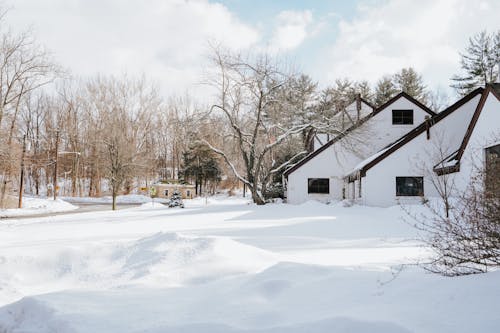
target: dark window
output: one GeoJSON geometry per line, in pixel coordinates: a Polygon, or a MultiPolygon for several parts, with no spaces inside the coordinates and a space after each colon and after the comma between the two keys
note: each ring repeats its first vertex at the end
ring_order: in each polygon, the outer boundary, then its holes
{"type": "Polygon", "coordinates": [[[486,148],[485,149],[486,161],[484,182],[485,180],[485,194],[489,197],[497,198],[500,197],[500,184],[499,180],[500,170],[500,144],[486,148]]]}
{"type": "Polygon", "coordinates": [[[413,110],[392,110],[392,121],[393,125],[400,125],[413,124],[413,110]]]}
{"type": "Polygon", "coordinates": [[[497,145],[493,146],[492,146],[485,149],[487,160],[487,161],[492,160],[496,160],[500,159],[500,144],[497,145]]]}
{"type": "Polygon", "coordinates": [[[186,195],[188,197],[190,197],[190,192],[188,189],[186,195]]]}
{"type": "Polygon", "coordinates": [[[165,196],[168,196],[169,191],[167,190],[165,190],[164,194],[165,192],[165,196]]]}
{"type": "Polygon", "coordinates": [[[424,194],[423,181],[423,177],[396,177],[396,196],[423,196],[424,194]]]}
{"type": "Polygon", "coordinates": [[[327,178],[312,178],[308,179],[308,193],[315,193],[328,194],[329,192],[329,179],[327,178]]]}

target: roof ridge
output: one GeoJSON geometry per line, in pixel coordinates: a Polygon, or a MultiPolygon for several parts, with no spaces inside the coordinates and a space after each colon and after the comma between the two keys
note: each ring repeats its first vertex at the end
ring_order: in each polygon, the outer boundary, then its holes
{"type": "Polygon", "coordinates": [[[374,110],[374,114],[376,114],[380,112],[389,106],[397,100],[402,97],[404,97],[421,108],[423,110],[433,116],[437,114],[421,102],[416,99],[407,93],[403,91],[401,91],[396,95],[391,98],[380,106],[378,107],[374,110]]]}

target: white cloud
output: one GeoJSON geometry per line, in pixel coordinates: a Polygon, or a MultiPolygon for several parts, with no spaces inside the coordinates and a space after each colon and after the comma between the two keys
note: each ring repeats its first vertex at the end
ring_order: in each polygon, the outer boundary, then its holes
{"type": "Polygon", "coordinates": [[[270,49],[277,51],[286,51],[294,49],[304,42],[304,41],[311,33],[310,29],[313,19],[312,11],[307,10],[305,11],[281,11],[276,18],[277,24],[270,43],[270,49]]]}
{"type": "Polygon", "coordinates": [[[373,82],[385,74],[391,74],[403,67],[412,66],[422,73],[425,79],[432,88],[449,86],[449,77],[459,70],[459,52],[465,49],[469,37],[482,30],[494,31],[499,28],[498,12],[500,14],[500,2],[495,0],[477,2],[465,0],[424,0],[420,1],[406,0],[388,0],[381,3],[366,5],[360,7],[356,18],[351,21],[342,20],[339,24],[339,36],[329,51],[329,55],[324,64],[327,80],[331,82],[334,78],[345,77],[356,79],[366,79],[373,82]]]}
{"type": "Polygon", "coordinates": [[[92,75],[98,72],[109,74],[121,74],[125,72],[136,74],[144,73],[158,82],[166,93],[183,93],[187,90],[204,90],[199,84],[209,50],[208,45],[209,39],[219,41],[229,48],[236,49],[248,48],[259,41],[260,37],[256,29],[244,24],[223,5],[211,3],[207,0],[161,0],[139,1],[107,0],[16,0],[12,5],[12,9],[7,16],[10,24],[16,30],[22,30],[31,25],[41,43],[51,50],[58,61],[77,75],[92,75]]]}

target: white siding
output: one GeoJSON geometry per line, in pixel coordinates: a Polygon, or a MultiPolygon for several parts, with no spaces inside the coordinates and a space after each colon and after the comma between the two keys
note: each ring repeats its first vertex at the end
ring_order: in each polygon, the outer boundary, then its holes
{"type": "MultiPolygon", "coordinates": [[[[430,140],[426,140],[428,135],[424,132],[397,150],[367,171],[366,175],[362,180],[362,203],[367,205],[384,207],[393,205],[397,203],[395,178],[399,176],[419,176],[424,177],[424,196],[436,196],[438,193],[430,181],[430,177],[435,177],[432,168],[445,157],[458,149],[480,98],[479,94],[471,100],[430,128],[430,140]]],[[[411,201],[420,200],[420,198],[399,197],[399,200],[411,201]]]]}
{"type": "Polygon", "coordinates": [[[460,172],[453,174],[456,188],[459,193],[463,193],[468,185],[472,175],[480,168],[484,166],[484,149],[489,146],[499,142],[500,140],[500,101],[490,92],[473,131],[468,144],[464,152],[460,165],[460,172]]]}

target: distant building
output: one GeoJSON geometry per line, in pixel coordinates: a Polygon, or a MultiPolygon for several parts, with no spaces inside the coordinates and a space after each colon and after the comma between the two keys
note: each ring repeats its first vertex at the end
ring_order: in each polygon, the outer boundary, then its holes
{"type": "Polygon", "coordinates": [[[196,196],[195,191],[195,185],[190,184],[181,182],[176,180],[170,180],[168,181],[162,182],[152,185],[156,191],[156,197],[161,198],[169,198],[172,196],[173,192],[177,190],[181,193],[182,199],[191,199],[196,196]]]}

